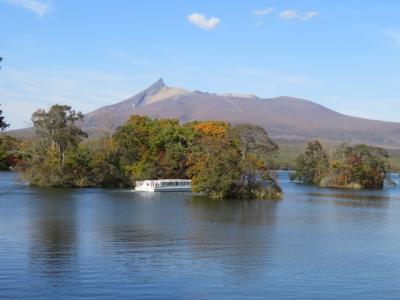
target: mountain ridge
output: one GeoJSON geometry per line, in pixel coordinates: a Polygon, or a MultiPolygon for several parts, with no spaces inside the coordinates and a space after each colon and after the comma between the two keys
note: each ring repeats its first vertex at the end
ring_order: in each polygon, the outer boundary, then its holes
{"type": "Polygon", "coordinates": [[[233,124],[242,123],[252,123],[262,126],[268,131],[272,138],[291,141],[299,141],[313,139],[321,139],[334,142],[364,143],[377,146],[400,149],[400,123],[366,119],[342,114],[309,100],[285,96],[270,98],[261,98],[254,95],[226,94],[220,94],[197,91],[191,91],[181,88],[167,86],[161,77],[146,89],[123,101],[97,109],[85,115],[85,121],[79,125],[93,136],[112,133],[116,128],[126,122],[132,114],[145,115],[155,118],[175,118],[183,122],[187,122],[195,120],[219,120],[229,122],[233,124]]]}

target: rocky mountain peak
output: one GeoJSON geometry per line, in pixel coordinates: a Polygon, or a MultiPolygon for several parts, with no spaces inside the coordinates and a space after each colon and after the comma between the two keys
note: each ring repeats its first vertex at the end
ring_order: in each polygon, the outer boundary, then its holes
{"type": "Polygon", "coordinates": [[[165,85],[165,84],[163,79],[161,78],[154,83],[148,87],[145,91],[145,92],[147,96],[156,94],[158,92],[162,89],[168,86],[165,85]]]}

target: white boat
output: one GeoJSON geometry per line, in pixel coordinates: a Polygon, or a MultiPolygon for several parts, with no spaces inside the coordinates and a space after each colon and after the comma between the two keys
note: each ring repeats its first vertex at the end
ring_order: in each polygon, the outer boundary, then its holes
{"type": "Polygon", "coordinates": [[[191,180],[181,179],[160,179],[158,180],[152,180],[136,181],[135,186],[135,191],[158,192],[191,192],[192,190],[191,184],[191,180]]]}

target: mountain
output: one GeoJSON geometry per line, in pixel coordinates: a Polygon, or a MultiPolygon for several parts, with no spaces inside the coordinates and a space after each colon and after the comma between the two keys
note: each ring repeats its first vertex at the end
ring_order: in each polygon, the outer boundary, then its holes
{"type": "Polygon", "coordinates": [[[364,143],[392,148],[400,149],[400,123],[370,120],[344,115],[310,101],[291,97],[282,97],[263,99],[253,95],[227,94],[217,94],[198,91],[189,91],[182,88],[166,87],[164,80],[160,79],[145,90],[122,102],[98,109],[85,116],[85,122],[80,125],[92,135],[109,133],[122,124],[133,114],[146,115],[157,118],[175,118],[183,122],[188,122],[194,120],[220,120],[234,123],[252,123],[260,125],[268,131],[272,138],[289,141],[303,141],[316,138],[332,142],[364,143]]]}
{"type": "Polygon", "coordinates": [[[314,138],[335,142],[365,143],[393,148],[400,148],[400,123],[370,120],[344,115],[310,101],[289,97],[282,97],[263,99],[253,95],[217,94],[195,91],[189,91],[182,88],[167,87],[161,78],[147,89],[132,97],[119,103],[101,108],[86,115],[84,124],[81,126],[92,134],[112,131],[123,123],[133,114],[146,115],[157,118],[176,118],[183,122],[195,120],[221,120],[233,123],[252,123],[260,125],[266,129],[273,138],[282,140],[297,140],[302,141],[314,138]]]}

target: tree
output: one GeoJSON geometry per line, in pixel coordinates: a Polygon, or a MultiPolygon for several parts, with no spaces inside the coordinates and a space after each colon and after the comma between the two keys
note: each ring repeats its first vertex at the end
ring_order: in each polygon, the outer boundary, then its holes
{"type": "Polygon", "coordinates": [[[238,191],[241,177],[240,154],[237,144],[233,138],[230,125],[223,122],[209,121],[207,122],[194,122],[187,125],[192,127],[196,134],[194,145],[190,152],[188,162],[189,166],[188,173],[192,180],[192,187],[195,192],[201,193],[213,198],[234,198],[238,191]]]}
{"type": "Polygon", "coordinates": [[[32,120],[38,136],[43,139],[44,145],[54,151],[58,154],[58,168],[61,175],[63,175],[65,160],[65,153],[69,146],[77,146],[82,139],[82,138],[87,137],[87,133],[83,132],[79,127],[74,124],[78,121],[83,121],[84,115],[80,112],[75,112],[70,106],[64,105],[53,105],[47,113],[45,110],[37,110],[32,116],[32,120]]]}
{"type": "Polygon", "coordinates": [[[269,153],[273,152],[277,147],[268,137],[267,133],[260,127],[246,124],[238,125],[233,129],[229,124],[222,122],[214,122],[200,122],[194,123],[193,127],[197,134],[189,159],[190,166],[189,173],[192,178],[192,184],[194,191],[202,193],[213,198],[248,198],[275,199],[279,197],[281,191],[279,186],[268,170],[266,163],[266,159],[269,153]]]}
{"type": "Polygon", "coordinates": [[[0,132],[3,131],[9,127],[9,123],[8,125],[5,121],[4,115],[3,117],[3,112],[0,108],[0,132]]]}
{"type": "Polygon", "coordinates": [[[331,170],[330,174],[331,180],[338,186],[358,186],[362,188],[382,188],[384,183],[388,168],[387,160],[389,156],[386,150],[378,147],[373,147],[362,144],[351,146],[347,144],[342,144],[337,150],[331,163],[331,170]]]}
{"type": "Polygon", "coordinates": [[[121,160],[127,172],[134,180],[168,178],[186,178],[186,164],[187,152],[191,145],[193,137],[193,131],[188,127],[180,125],[178,120],[171,119],[150,119],[149,117],[137,116],[132,116],[127,123],[117,129],[113,137],[117,148],[121,156],[121,160]]]}
{"type": "Polygon", "coordinates": [[[248,124],[237,124],[233,129],[238,136],[240,140],[241,146],[241,151],[243,160],[246,160],[248,154],[251,153],[255,154],[260,157],[265,159],[268,156],[275,152],[279,149],[276,143],[271,139],[266,131],[261,127],[256,125],[248,124]]]}
{"type": "Polygon", "coordinates": [[[253,155],[258,158],[266,162],[271,158],[273,154],[277,152],[279,148],[275,142],[269,137],[267,132],[261,127],[256,125],[248,124],[238,124],[233,128],[234,134],[238,136],[240,142],[241,162],[243,169],[243,177],[244,175],[244,171],[246,167],[249,155],[253,155]]]}
{"type": "Polygon", "coordinates": [[[296,170],[292,177],[292,179],[307,183],[315,184],[321,187],[357,189],[360,188],[382,188],[385,180],[388,168],[388,155],[387,151],[381,148],[364,145],[357,145],[351,146],[345,143],[339,146],[331,160],[329,160],[319,141],[313,141],[308,143],[305,153],[300,155],[297,160],[296,170]]]}
{"type": "Polygon", "coordinates": [[[275,179],[271,175],[268,166],[272,164],[273,157],[277,152],[279,148],[275,142],[271,139],[265,129],[260,126],[249,124],[238,124],[233,129],[234,134],[238,137],[240,146],[241,160],[240,164],[242,169],[241,177],[242,181],[241,185],[245,188],[246,193],[250,196],[261,198],[275,198],[281,191],[281,190],[275,179]]]}
{"type": "Polygon", "coordinates": [[[277,198],[280,192],[279,186],[270,174],[264,159],[265,155],[277,147],[269,138],[267,133],[261,128],[248,125],[234,129],[229,124],[222,122],[195,122],[183,125],[174,119],[154,119],[144,116],[132,116],[125,124],[118,128],[113,136],[97,141],[80,142],[85,135],[74,123],[83,119],[82,115],[73,111],[70,107],[57,105],[52,107],[48,112],[41,110],[34,113],[33,120],[39,139],[32,144],[29,158],[22,168],[26,179],[33,185],[45,186],[92,187],[126,187],[138,180],[168,178],[191,178],[193,190],[214,198],[260,198],[264,199],[277,198]],[[247,154],[242,154],[242,148],[247,154]]]}
{"type": "Polygon", "coordinates": [[[80,152],[87,153],[90,158],[90,164],[91,172],[89,172],[90,179],[89,180],[90,186],[101,187],[127,187],[131,185],[130,177],[125,172],[121,157],[116,141],[111,138],[101,138],[103,139],[91,141],[82,147],[77,148],[80,151],[69,160],[74,163],[78,160],[73,158],[81,156],[80,152]]]}
{"type": "Polygon", "coordinates": [[[17,165],[19,161],[23,160],[23,156],[19,148],[20,148],[21,141],[18,140],[5,134],[1,134],[0,137],[0,170],[9,170],[17,165]]]}
{"type": "MultiPolygon", "coordinates": [[[[5,129],[9,127],[9,124],[6,123],[4,119],[3,112],[0,108],[0,132],[5,130],[5,129]]],[[[0,62],[4,61],[3,60],[2,56],[1,58],[0,56],[0,62]]],[[[1,70],[1,65],[0,68],[1,70]]]]}
{"type": "Polygon", "coordinates": [[[327,155],[320,142],[316,140],[310,141],[307,145],[304,153],[299,155],[296,161],[296,166],[295,173],[291,177],[292,180],[297,180],[305,183],[314,184],[319,184],[322,178],[325,176],[329,166],[329,160],[327,155]]]}

